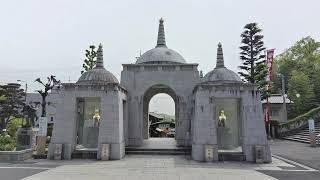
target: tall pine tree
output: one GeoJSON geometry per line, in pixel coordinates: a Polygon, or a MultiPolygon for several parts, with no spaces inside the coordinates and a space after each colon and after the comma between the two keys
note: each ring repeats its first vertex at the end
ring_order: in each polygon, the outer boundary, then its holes
{"type": "Polygon", "coordinates": [[[94,67],[96,63],[96,59],[97,53],[95,49],[95,46],[94,45],[90,45],[89,47],[90,48],[86,50],[86,55],[85,53],[86,59],[84,61],[83,65],[84,71],[81,71],[81,74],[94,68],[94,67]]]}
{"type": "Polygon", "coordinates": [[[238,67],[243,71],[238,72],[241,77],[242,77],[244,82],[254,83],[257,84],[261,94],[261,99],[265,99],[268,95],[267,85],[268,83],[266,80],[267,72],[267,68],[265,64],[265,56],[264,51],[265,49],[263,40],[262,40],[264,36],[261,33],[262,29],[258,27],[257,23],[250,23],[246,25],[245,24],[243,33],[241,35],[242,41],[241,39],[241,43],[240,50],[241,48],[240,57],[242,61],[242,65],[238,67]]]}

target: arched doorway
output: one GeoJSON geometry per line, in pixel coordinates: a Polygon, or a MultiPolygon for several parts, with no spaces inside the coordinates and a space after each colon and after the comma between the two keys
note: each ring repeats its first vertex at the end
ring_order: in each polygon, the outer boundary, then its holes
{"type": "MultiPolygon", "coordinates": [[[[149,88],[144,94],[143,101],[143,123],[142,121],[143,126],[142,131],[143,137],[144,139],[148,139],[150,136],[150,129],[149,112],[149,108],[150,100],[155,96],[158,94],[166,94],[170,96],[173,99],[174,103],[174,119],[176,123],[179,117],[178,114],[179,111],[178,98],[175,92],[168,86],[159,84],[160,85],[154,85],[149,88]]],[[[178,129],[175,125],[174,128],[174,133],[175,135],[178,130],[178,129]]]]}
{"type": "Polygon", "coordinates": [[[167,94],[163,93],[159,93],[159,94],[154,95],[151,99],[149,103],[149,113],[148,111],[149,117],[149,138],[175,138],[175,103],[172,97],[167,94]]]}

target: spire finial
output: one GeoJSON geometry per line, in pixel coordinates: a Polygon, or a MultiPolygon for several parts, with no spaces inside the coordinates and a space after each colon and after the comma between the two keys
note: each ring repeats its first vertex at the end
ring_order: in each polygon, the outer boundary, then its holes
{"type": "Polygon", "coordinates": [[[162,17],[159,21],[159,25],[158,34],[157,44],[156,47],[167,47],[166,45],[165,36],[164,27],[163,23],[164,21],[162,17]]]}
{"type": "Polygon", "coordinates": [[[97,56],[96,67],[94,68],[104,68],[103,59],[103,47],[101,43],[100,42],[97,52],[97,56]]]}
{"type": "Polygon", "coordinates": [[[217,51],[217,57],[216,68],[221,68],[225,67],[224,64],[223,52],[222,47],[222,45],[219,41],[217,51]]]}

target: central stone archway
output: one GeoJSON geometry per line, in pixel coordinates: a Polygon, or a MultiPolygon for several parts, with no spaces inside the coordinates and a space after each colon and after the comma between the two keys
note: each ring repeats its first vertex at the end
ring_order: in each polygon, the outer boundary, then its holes
{"type": "MultiPolygon", "coordinates": [[[[175,105],[175,121],[178,122],[179,120],[179,116],[177,112],[179,112],[179,99],[175,92],[169,86],[161,84],[156,84],[158,85],[154,85],[147,89],[143,97],[143,126],[142,130],[144,140],[149,138],[149,104],[152,97],[160,93],[164,93],[169,95],[174,101],[175,105]]],[[[179,130],[178,125],[176,128],[176,132],[180,131],[179,130]]]]}
{"type": "Polygon", "coordinates": [[[199,81],[199,73],[197,69],[198,64],[123,64],[123,70],[121,74],[121,84],[128,92],[128,117],[124,123],[125,139],[126,146],[142,146],[144,141],[148,136],[148,104],[153,95],[160,93],[165,93],[172,97],[176,105],[175,112],[175,127],[176,129],[175,138],[177,146],[190,146],[191,144],[190,137],[192,136],[191,127],[192,121],[191,123],[193,108],[193,92],[194,88],[199,81]]]}

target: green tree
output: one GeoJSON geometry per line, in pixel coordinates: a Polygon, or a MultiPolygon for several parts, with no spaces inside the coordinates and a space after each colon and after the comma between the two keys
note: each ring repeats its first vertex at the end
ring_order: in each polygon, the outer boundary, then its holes
{"type": "Polygon", "coordinates": [[[10,121],[16,118],[18,118],[22,117],[21,108],[22,110],[25,105],[24,99],[25,95],[25,94],[24,90],[20,88],[20,84],[12,83],[7,83],[9,84],[0,86],[0,96],[2,97],[0,101],[0,131],[2,131],[2,129],[5,129],[10,121]]]}
{"type": "Polygon", "coordinates": [[[284,75],[285,81],[286,92],[288,92],[289,88],[288,82],[291,78],[294,71],[301,72],[307,76],[309,80],[313,84],[312,89],[315,95],[315,99],[307,103],[309,104],[320,105],[320,81],[319,83],[320,77],[320,43],[310,37],[305,37],[298,41],[291,47],[276,57],[274,67],[277,66],[277,68],[274,68],[273,77],[274,75],[273,82],[273,93],[280,93],[281,88],[281,84],[277,76],[278,72],[284,75]]]}
{"type": "Polygon", "coordinates": [[[257,23],[250,23],[246,25],[245,24],[243,33],[241,35],[242,41],[241,39],[241,43],[240,50],[241,48],[240,57],[242,61],[242,65],[238,67],[242,70],[238,73],[243,79],[244,82],[255,83],[257,84],[261,94],[261,99],[265,99],[268,95],[268,91],[266,87],[268,83],[266,80],[267,72],[267,68],[265,64],[265,58],[264,51],[265,49],[263,39],[264,36],[261,34],[262,30],[258,27],[257,23]]]}
{"type": "Polygon", "coordinates": [[[313,82],[314,91],[315,95],[315,105],[320,106],[320,63],[318,64],[319,66],[318,70],[317,68],[314,74],[315,76],[312,82],[313,82]]]}
{"type": "Polygon", "coordinates": [[[312,103],[315,97],[312,84],[309,78],[305,73],[298,71],[294,70],[291,75],[291,77],[288,82],[288,89],[289,87],[288,95],[290,99],[294,102],[293,107],[294,112],[290,112],[295,116],[299,115],[307,111],[312,108],[313,104],[312,103]]]}
{"type": "Polygon", "coordinates": [[[84,61],[83,65],[84,71],[81,71],[81,74],[85,72],[86,71],[93,69],[96,64],[96,60],[97,52],[94,45],[90,45],[89,48],[90,49],[87,49],[85,54],[86,58],[84,61]]]}
{"type": "Polygon", "coordinates": [[[281,85],[282,81],[281,76],[279,73],[279,63],[278,63],[279,61],[274,60],[272,70],[272,75],[271,88],[271,92],[269,93],[274,94],[280,94],[282,90],[282,83],[281,85]]]}

